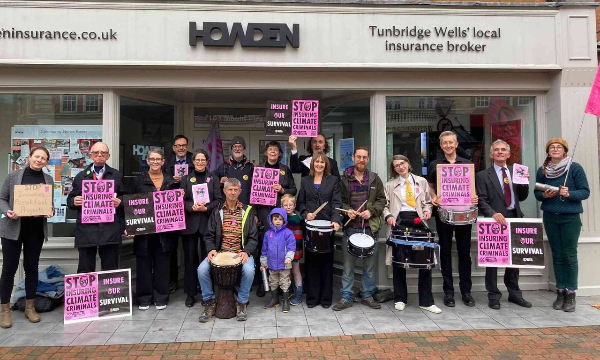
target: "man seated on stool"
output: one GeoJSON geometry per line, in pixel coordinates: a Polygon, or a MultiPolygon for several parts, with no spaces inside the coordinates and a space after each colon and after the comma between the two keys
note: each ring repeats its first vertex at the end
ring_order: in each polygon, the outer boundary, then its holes
{"type": "Polygon", "coordinates": [[[239,253],[242,264],[241,284],[238,292],[237,307],[237,321],[243,321],[247,319],[247,305],[250,291],[254,277],[254,263],[252,255],[256,251],[257,242],[257,226],[255,218],[255,212],[252,206],[242,204],[238,199],[241,192],[241,184],[239,180],[233,177],[227,179],[224,184],[224,191],[226,199],[224,206],[215,208],[208,222],[207,231],[204,238],[208,257],[202,261],[197,271],[202,293],[202,299],[206,304],[199,320],[204,323],[210,321],[216,310],[216,304],[213,290],[210,267],[210,261],[217,255],[217,251],[227,251],[239,253]]]}
{"type": "MultiPolygon", "coordinates": [[[[476,177],[476,187],[479,198],[478,206],[480,214],[486,217],[492,217],[502,225],[506,224],[505,218],[522,218],[523,214],[520,208],[519,202],[524,201],[528,196],[528,184],[513,184],[511,176],[512,172],[512,166],[506,166],[506,162],[510,155],[510,146],[504,141],[499,139],[494,142],[490,149],[490,157],[494,162],[493,166],[478,173],[476,177]]],[[[529,309],[533,305],[524,299],[518,285],[519,269],[506,267],[504,277],[504,282],[509,292],[508,301],[529,309]]],[[[500,299],[502,295],[497,286],[497,267],[487,267],[485,278],[486,289],[488,292],[489,308],[500,310],[500,299]]],[[[524,176],[529,179],[529,173],[524,176]]]]}

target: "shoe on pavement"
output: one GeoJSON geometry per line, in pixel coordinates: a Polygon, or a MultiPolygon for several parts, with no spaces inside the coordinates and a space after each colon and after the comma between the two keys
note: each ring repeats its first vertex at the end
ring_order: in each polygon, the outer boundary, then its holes
{"type": "Polygon", "coordinates": [[[144,311],[149,310],[150,306],[151,305],[145,304],[140,304],[138,308],[139,310],[144,311]]]}
{"type": "Polygon", "coordinates": [[[435,314],[439,314],[443,311],[440,308],[435,305],[433,305],[426,307],[422,306],[418,306],[423,310],[428,311],[435,314]]]}
{"type": "Polygon", "coordinates": [[[204,309],[199,318],[199,322],[204,323],[205,323],[211,320],[212,316],[214,316],[216,309],[216,301],[213,299],[211,299],[206,301],[206,306],[205,304],[204,309]]]}
{"type": "Polygon", "coordinates": [[[404,302],[396,302],[394,308],[395,306],[395,309],[399,311],[403,311],[405,309],[406,305],[404,302]]]}
{"type": "Polygon", "coordinates": [[[470,292],[464,292],[466,293],[462,294],[462,300],[465,305],[469,307],[474,307],[475,305],[475,301],[470,292]]]}
{"type": "Polygon", "coordinates": [[[247,304],[242,304],[238,302],[236,302],[236,311],[237,309],[236,316],[238,321],[246,321],[247,319],[247,304]]]}
{"type": "Polygon", "coordinates": [[[566,292],[568,292],[564,289],[557,289],[557,297],[552,306],[554,310],[562,310],[563,308],[566,296],[566,292]]]}
{"type": "Polygon", "coordinates": [[[164,310],[168,307],[167,306],[166,304],[161,304],[163,305],[156,305],[156,309],[159,310],[164,310]]]}
{"type": "Polygon", "coordinates": [[[195,300],[194,296],[188,294],[185,302],[185,306],[188,307],[193,307],[196,301],[195,300]]]}
{"type": "Polygon", "coordinates": [[[500,301],[498,300],[489,300],[488,306],[492,309],[497,310],[499,310],[501,308],[500,301]]]}
{"type": "Polygon", "coordinates": [[[508,301],[512,303],[516,304],[522,307],[529,308],[533,307],[532,306],[532,304],[526,300],[522,298],[520,298],[514,299],[509,297],[508,301]]]}
{"type": "Polygon", "coordinates": [[[360,303],[372,309],[379,309],[381,308],[381,304],[378,303],[371,297],[365,299],[361,299],[360,303]]]}
{"type": "Polygon", "coordinates": [[[454,295],[448,293],[444,295],[444,305],[448,307],[455,307],[455,304],[454,295]]]}
{"type": "Polygon", "coordinates": [[[343,299],[341,299],[338,303],[334,305],[332,309],[335,311],[341,311],[348,308],[353,306],[353,302],[351,301],[347,301],[343,299]]]}

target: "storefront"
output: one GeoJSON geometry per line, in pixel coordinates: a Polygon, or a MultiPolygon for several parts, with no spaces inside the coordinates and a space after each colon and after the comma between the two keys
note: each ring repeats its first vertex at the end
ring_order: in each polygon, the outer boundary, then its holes
{"type": "MultiPolygon", "coordinates": [[[[0,175],[19,164],[28,148],[40,142],[54,149],[52,172],[56,180],[56,202],[61,204],[72,178],[85,163],[89,146],[99,138],[110,145],[111,163],[131,178],[141,171],[148,146],[161,146],[170,151],[173,134],[182,133],[190,138],[191,148],[201,148],[213,122],[218,122],[224,148],[235,134],[245,137],[249,158],[258,165],[265,141],[287,139],[267,137],[264,126],[267,100],[319,99],[321,130],[332,146],[331,156],[344,165],[349,144],[371,147],[371,169],[387,180],[390,156],[403,153],[411,160],[415,174],[423,174],[428,163],[439,156],[438,133],[444,130],[455,130],[464,155],[473,159],[479,171],[491,165],[487,152],[492,141],[500,137],[511,143],[513,160],[535,169],[543,162],[545,140],[559,135],[574,143],[597,65],[594,5],[546,3],[514,6],[480,6],[473,8],[447,3],[427,6],[343,4],[271,3],[252,1],[241,4],[224,2],[195,4],[186,2],[140,3],[30,2],[0,1],[0,120],[0,150],[7,154],[7,162],[0,165],[0,175]]],[[[593,190],[582,217],[584,226],[580,242],[580,294],[599,294],[600,288],[593,275],[600,247],[599,189],[597,119],[587,115],[575,160],[583,165],[593,190]]],[[[40,264],[57,263],[71,271],[76,268],[77,252],[73,247],[73,212],[61,208],[40,264]]],[[[523,289],[546,289],[554,286],[551,270],[523,270],[520,283],[523,289]]],[[[383,251],[376,280],[381,287],[391,285],[391,271],[383,264],[383,251]]],[[[527,217],[541,216],[532,193],[523,206],[527,217]]],[[[483,269],[473,268],[474,290],[484,290],[483,269]]],[[[122,266],[131,266],[130,247],[123,246],[122,266]]],[[[434,290],[441,291],[441,276],[434,277],[434,290]]],[[[304,149],[306,138],[298,146],[304,149]]]]}

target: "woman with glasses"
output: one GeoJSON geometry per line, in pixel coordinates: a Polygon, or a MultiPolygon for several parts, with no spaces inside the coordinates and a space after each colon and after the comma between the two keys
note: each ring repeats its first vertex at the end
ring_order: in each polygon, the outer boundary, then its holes
{"type": "Polygon", "coordinates": [[[198,284],[197,269],[200,263],[207,255],[203,235],[206,231],[208,220],[213,209],[219,206],[222,201],[219,179],[207,170],[209,155],[204,149],[194,151],[192,158],[194,170],[182,178],[180,183],[185,192],[184,198],[186,229],[181,231],[184,256],[184,291],[187,295],[185,306],[192,307],[195,302],[195,297],[198,293],[198,284]],[[200,239],[200,257],[198,253],[198,245],[200,239]]]}
{"type": "MultiPolygon", "coordinates": [[[[174,247],[177,236],[177,232],[165,232],[156,234],[135,235],[134,240],[134,252],[136,256],[136,294],[140,310],[148,310],[151,303],[155,303],[157,311],[166,309],[169,298],[169,276],[170,270],[169,266],[170,254],[174,247]]],[[[147,154],[148,171],[136,177],[133,181],[130,194],[148,193],[179,188],[179,184],[169,175],[161,170],[165,160],[162,148],[151,148],[147,154]]]]}
{"type": "Polygon", "coordinates": [[[566,312],[574,312],[576,307],[575,294],[578,283],[578,263],[577,246],[582,224],[580,215],[583,211],[582,201],[589,197],[590,191],[586,175],[581,165],[572,161],[572,158],[567,155],[568,149],[568,144],[563,138],[551,138],[546,145],[547,157],[543,165],[538,170],[536,176],[536,182],[558,188],[558,191],[548,189],[541,191],[536,185],[535,196],[541,203],[544,227],[551,247],[554,272],[557,290],[557,298],[552,305],[555,310],[562,310],[566,312]]]}
{"type": "Polygon", "coordinates": [[[0,220],[0,232],[3,262],[0,280],[0,295],[1,311],[0,328],[10,328],[12,324],[10,305],[10,299],[14,283],[14,277],[18,268],[22,248],[25,274],[25,286],[26,297],[25,317],[34,324],[40,321],[40,317],[33,306],[38,284],[38,269],[39,259],[43,243],[48,238],[47,227],[47,218],[52,217],[52,213],[42,217],[19,217],[13,209],[14,205],[14,191],[15,185],[26,185],[45,184],[53,186],[53,178],[49,175],[43,173],[42,169],[48,164],[49,152],[44,146],[31,149],[28,160],[28,164],[25,168],[11,172],[5,180],[0,192],[0,210],[3,216],[0,220]]]}

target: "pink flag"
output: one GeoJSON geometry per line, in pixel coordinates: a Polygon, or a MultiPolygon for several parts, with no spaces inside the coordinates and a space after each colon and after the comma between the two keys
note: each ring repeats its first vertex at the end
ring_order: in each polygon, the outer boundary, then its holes
{"type": "Polygon", "coordinates": [[[588,100],[585,110],[585,113],[592,114],[600,117],[600,67],[596,75],[588,100]]]}
{"type": "Polygon", "coordinates": [[[209,133],[206,139],[205,139],[203,148],[207,151],[209,155],[209,159],[208,170],[212,172],[216,171],[219,166],[224,162],[223,155],[222,143],[220,137],[220,133],[219,129],[218,122],[213,122],[209,133]]]}

